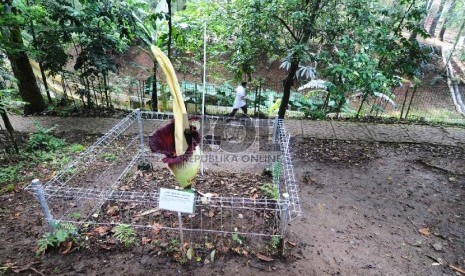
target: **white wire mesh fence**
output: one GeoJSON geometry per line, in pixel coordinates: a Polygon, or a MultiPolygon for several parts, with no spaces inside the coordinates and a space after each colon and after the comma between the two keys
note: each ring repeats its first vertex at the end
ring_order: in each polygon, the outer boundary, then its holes
{"type": "Polygon", "coordinates": [[[52,179],[43,185],[37,181],[25,188],[32,190],[40,202],[47,222],[57,221],[85,225],[113,225],[124,224],[147,231],[169,237],[176,234],[178,230],[186,231],[191,239],[209,234],[225,235],[234,234],[253,236],[283,237],[289,220],[298,216],[301,212],[297,186],[289,148],[290,135],[286,130],[284,121],[280,120],[275,121],[245,118],[232,119],[224,117],[206,116],[203,124],[204,142],[202,160],[207,170],[196,178],[195,189],[194,212],[190,214],[182,214],[180,221],[177,213],[159,208],[160,188],[176,188],[174,179],[161,161],[162,155],[151,153],[148,147],[148,135],[173,118],[173,114],[165,113],[142,112],[137,110],[122,120],[83,153],[67,165],[52,179]],[[257,172],[270,167],[272,177],[267,177],[257,172]],[[139,165],[147,162],[153,165],[148,171],[139,169],[139,165]],[[265,182],[268,186],[268,194],[260,191],[265,182]],[[232,172],[232,168],[240,172],[232,172]]]}

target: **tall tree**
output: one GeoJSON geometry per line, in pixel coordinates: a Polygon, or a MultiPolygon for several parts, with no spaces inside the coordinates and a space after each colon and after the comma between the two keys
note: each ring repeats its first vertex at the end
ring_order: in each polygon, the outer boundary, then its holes
{"type": "Polygon", "coordinates": [[[411,41],[415,41],[417,39],[418,33],[421,30],[423,34],[426,34],[426,32],[424,28],[425,23],[427,14],[426,12],[428,9],[428,7],[429,3],[425,2],[421,5],[420,10],[422,13],[420,16],[421,18],[417,24],[417,27],[412,30],[409,40],[411,41]]]}
{"type": "Polygon", "coordinates": [[[445,0],[440,0],[440,4],[438,10],[437,10],[432,22],[429,29],[429,34],[434,37],[435,36],[435,32],[437,27],[437,25],[439,21],[444,8],[445,2],[445,0]]]}
{"type": "Polygon", "coordinates": [[[5,50],[9,60],[10,60],[13,73],[18,82],[19,93],[22,99],[25,103],[24,112],[27,115],[44,111],[46,107],[46,105],[36,81],[32,68],[30,64],[26,49],[23,42],[21,31],[21,27],[25,24],[25,20],[21,16],[18,9],[13,6],[13,1],[9,0],[0,4],[0,25],[1,27],[0,48],[6,49],[5,50]]]}
{"type": "MultiPolygon", "coordinates": [[[[289,102],[291,88],[294,84],[295,78],[302,60],[307,59],[310,54],[308,44],[311,38],[317,36],[317,20],[324,5],[331,1],[317,0],[302,0],[290,1],[278,0],[266,1],[255,0],[251,1],[238,1],[235,5],[243,5],[236,8],[252,7],[246,17],[237,22],[238,26],[242,26],[241,22],[245,21],[261,31],[260,39],[266,39],[266,43],[275,44],[275,48],[287,53],[285,60],[287,71],[287,75],[283,81],[283,94],[278,114],[279,118],[284,118],[289,102]]],[[[248,33],[243,33],[242,36],[248,36],[248,33]]]]}
{"type": "Polygon", "coordinates": [[[0,116],[3,121],[11,142],[16,153],[19,153],[18,147],[14,135],[14,129],[8,116],[8,105],[13,102],[11,95],[15,89],[12,89],[7,86],[7,82],[13,83],[14,77],[10,73],[7,67],[5,62],[6,56],[0,52],[0,116]]]}
{"type": "Polygon", "coordinates": [[[456,0],[452,0],[448,9],[444,17],[444,20],[441,26],[440,32],[439,34],[439,38],[442,42],[444,40],[444,36],[447,26],[448,22],[450,19],[452,15],[455,8],[457,2],[456,0]]]}

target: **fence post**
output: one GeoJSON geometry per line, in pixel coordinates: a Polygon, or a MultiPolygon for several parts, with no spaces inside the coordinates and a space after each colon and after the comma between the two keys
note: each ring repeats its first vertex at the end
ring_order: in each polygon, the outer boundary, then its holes
{"type": "Polygon", "coordinates": [[[284,237],[285,235],[286,230],[287,226],[289,211],[289,197],[290,197],[288,193],[283,193],[282,195],[284,202],[282,205],[281,210],[281,236],[284,237]]]}
{"type": "Polygon", "coordinates": [[[272,143],[275,144],[276,144],[276,143],[278,139],[279,123],[279,118],[277,114],[274,120],[273,128],[273,132],[272,143]]]}
{"type": "Polygon", "coordinates": [[[53,218],[50,211],[49,207],[45,198],[44,191],[39,179],[35,179],[33,180],[32,181],[32,187],[35,195],[40,204],[41,209],[44,215],[45,220],[51,231],[53,232],[54,229],[52,224],[53,222],[53,218]]]}
{"type": "Polygon", "coordinates": [[[289,194],[287,193],[283,193],[282,195],[284,203],[281,206],[281,213],[280,211],[281,219],[281,232],[280,234],[281,236],[282,254],[284,257],[285,253],[285,237],[286,231],[289,215],[289,194]]]}
{"type": "Polygon", "coordinates": [[[142,161],[142,165],[140,166],[139,167],[143,169],[148,169],[148,165],[146,161],[145,152],[145,148],[143,138],[143,131],[141,117],[141,111],[140,109],[136,109],[137,117],[138,131],[140,147],[140,152],[142,161]]]}

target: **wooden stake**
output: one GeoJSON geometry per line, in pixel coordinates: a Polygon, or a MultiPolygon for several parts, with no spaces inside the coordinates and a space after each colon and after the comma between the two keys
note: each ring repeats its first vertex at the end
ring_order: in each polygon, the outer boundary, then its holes
{"type": "Polygon", "coordinates": [[[449,267],[455,271],[461,273],[459,274],[465,275],[465,270],[462,269],[454,266],[453,265],[449,265],[449,267]]]}

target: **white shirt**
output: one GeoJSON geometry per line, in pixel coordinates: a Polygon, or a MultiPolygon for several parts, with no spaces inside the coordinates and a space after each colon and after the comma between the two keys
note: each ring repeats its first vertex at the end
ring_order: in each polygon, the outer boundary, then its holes
{"type": "Polygon", "coordinates": [[[245,88],[241,85],[239,85],[236,89],[236,96],[235,101],[233,107],[233,109],[237,109],[242,107],[247,104],[246,103],[245,98],[246,92],[245,88]]]}

